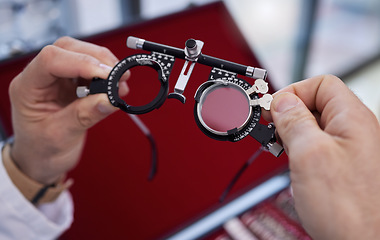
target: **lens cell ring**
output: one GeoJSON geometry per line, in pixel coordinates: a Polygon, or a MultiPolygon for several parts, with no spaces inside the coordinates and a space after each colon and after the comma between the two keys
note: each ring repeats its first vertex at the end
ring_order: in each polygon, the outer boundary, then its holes
{"type": "Polygon", "coordinates": [[[107,79],[107,94],[108,98],[112,105],[119,108],[124,111],[128,113],[135,114],[143,114],[151,111],[159,107],[163,104],[166,99],[168,92],[169,85],[168,80],[175,60],[173,56],[157,53],[153,52],[152,54],[138,54],[129,56],[120,61],[112,70],[109,75],[107,79]],[[118,84],[121,78],[126,71],[134,67],[138,67],[139,66],[146,67],[150,67],[156,70],[158,74],[158,79],[161,85],[159,92],[155,98],[149,103],[145,105],[141,106],[134,106],[127,104],[124,100],[119,97],[118,92],[118,84]]]}
{"type": "Polygon", "coordinates": [[[200,121],[207,130],[218,135],[227,135],[241,130],[246,124],[250,118],[252,110],[249,105],[249,97],[241,87],[235,84],[230,83],[226,81],[219,80],[204,90],[198,104],[197,114],[200,121]],[[232,103],[238,101],[238,104],[232,103]],[[231,95],[235,95],[232,98],[231,95]]]}
{"type": "MultiPolygon", "coordinates": [[[[249,135],[249,134],[260,120],[261,112],[261,108],[257,106],[249,106],[249,99],[258,99],[258,94],[252,94],[250,95],[245,92],[252,86],[249,83],[242,79],[234,77],[214,77],[210,76],[210,79],[217,79],[215,80],[210,80],[202,84],[198,89],[195,96],[194,116],[197,124],[200,129],[208,136],[215,139],[225,141],[230,141],[234,142],[239,141],[249,135]],[[242,99],[238,100],[243,104],[247,104],[248,112],[245,110],[239,112],[243,115],[247,114],[247,117],[243,120],[240,118],[238,126],[232,128],[228,130],[225,127],[222,131],[218,131],[220,127],[219,125],[216,130],[214,126],[210,127],[210,123],[206,121],[202,115],[202,111],[205,99],[209,93],[216,89],[224,87],[239,91],[242,97],[246,98],[247,103],[243,103],[242,99]]],[[[237,96],[235,92],[235,96],[237,96]]]]}

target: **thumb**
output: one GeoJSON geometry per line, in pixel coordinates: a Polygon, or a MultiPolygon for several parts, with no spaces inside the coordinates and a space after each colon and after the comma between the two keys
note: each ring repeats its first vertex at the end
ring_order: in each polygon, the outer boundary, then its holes
{"type": "Polygon", "coordinates": [[[289,151],[301,150],[304,149],[317,139],[319,135],[323,133],[319,126],[317,121],[312,113],[305,105],[299,97],[292,93],[284,92],[275,95],[271,105],[271,113],[277,132],[280,137],[286,152],[289,156],[289,151]]]}
{"type": "Polygon", "coordinates": [[[108,99],[106,94],[93,94],[95,95],[90,95],[84,98],[78,99],[65,108],[61,112],[59,117],[61,118],[60,122],[63,122],[66,126],[66,127],[72,131],[77,131],[81,132],[85,131],[114,112],[119,109],[113,106],[112,106],[108,99]]]}

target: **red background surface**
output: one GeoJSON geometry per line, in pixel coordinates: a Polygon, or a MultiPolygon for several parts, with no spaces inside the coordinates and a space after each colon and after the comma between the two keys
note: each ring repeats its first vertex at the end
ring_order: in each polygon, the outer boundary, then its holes
{"type": "MultiPolygon", "coordinates": [[[[150,164],[150,143],[124,112],[118,112],[89,130],[87,143],[80,164],[68,175],[76,181],[71,189],[75,205],[75,220],[70,230],[63,235],[60,239],[156,239],[177,230],[211,210],[221,206],[218,199],[236,172],[260,145],[250,136],[237,143],[215,141],[205,136],[197,127],[193,117],[194,95],[197,87],[207,79],[211,68],[197,63],[184,94],[188,99],[185,105],[174,99],[168,99],[161,108],[140,117],[151,131],[157,142],[159,163],[157,177],[151,183],[147,180],[150,164]]],[[[107,47],[121,59],[129,55],[145,51],[129,50],[125,45],[126,38],[131,35],[167,45],[183,48],[185,42],[189,37],[206,42],[202,53],[242,64],[260,67],[222,3],[216,3],[210,5],[125,28],[119,29],[86,39],[88,41],[107,47]]],[[[268,177],[283,170],[287,164],[287,156],[276,158],[268,153],[263,153],[251,166],[238,181],[226,202],[268,177]]],[[[25,67],[32,55],[1,63],[0,98],[0,113],[4,124],[9,134],[11,133],[9,102],[7,92],[9,83],[13,77],[25,67]]],[[[170,79],[170,90],[172,92],[184,61],[177,58],[170,79]]],[[[132,89],[143,86],[148,95],[151,90],[137,74],[132,77],[129,83],[132,89]]],[[[254,79],[247,79],[252,84],[254,79]]]]}

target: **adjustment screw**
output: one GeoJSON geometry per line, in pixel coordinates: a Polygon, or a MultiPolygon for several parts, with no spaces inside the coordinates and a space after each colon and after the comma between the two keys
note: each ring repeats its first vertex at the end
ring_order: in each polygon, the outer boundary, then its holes
{"type": "Polygon", "coordinates": [[[188,39],[185,44],[186,47],[190,49],[192,49],[196,48],[196,41],[193,39],[188,39]]]}

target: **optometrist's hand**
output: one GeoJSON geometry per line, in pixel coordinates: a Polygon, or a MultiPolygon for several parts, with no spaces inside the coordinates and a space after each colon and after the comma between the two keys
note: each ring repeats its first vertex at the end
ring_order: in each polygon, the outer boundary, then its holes
{"type": "MultiPolygon", "coordinates": [[[[11,156],[20,169],[28,176],[43,184],[50,184],[55,182],[65,173],[76,165],[80,157],[86,136],[86,130],[98,122],[117,110],[109,102],[105,94],[91,95],[81,99],[76,98],[76,89],[78,82],[89,82],[94,77],[106,78],[111,70],[118,60],[108,49],[68,37],[62,37],[52,45],[46,46],[10,84],[9,91],[12,107],[12,119],[15,140],[11,150],[11,156]]],[[[119,94],[123,96],[127,94],[128,88],[125,81],[121,81],[119,85],[119,94]]]]}
{"type": "Polygon", "coordinates": [[[291,85],[275,94],[271,107],[271,115],[267,120],[273,120],[286,152],[289,158],[292,186],[297,211],[305,228],[314,239],[378,239],[380,234],[380,124],[374,115],[345,85],[339,78],[329,75],[311,78],[291,85]]]}

